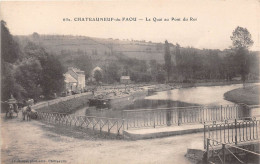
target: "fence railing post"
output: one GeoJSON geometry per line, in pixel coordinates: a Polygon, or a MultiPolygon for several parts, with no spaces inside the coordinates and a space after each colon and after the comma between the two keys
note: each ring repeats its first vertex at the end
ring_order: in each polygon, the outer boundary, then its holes
{"type": "Polygon", "coordinates": [[[153,111],[153,115],[154,127],[154,129],[156,125],[155,120],[155,111],[153,111]]]}
{"type": "Polygon", "coordinates": [[[223,158],[223,164],[225,164],[226,159],[225,150],[225,144],[222,144],[222,148],[223,158]]]}
{"type": "Polygon", "coordinates": [[[222,108],[222,104],[221,106],[221,121],[223,121],[223,115],[222,108]]]}
{"type": "Polygon", "coordinates": [[[204,121],[204,149],[206,149],[206,126],[204,121]]]}
{"type": "Polygon", "coordinates": [[[127,125],[127,131],[128,129],[128,122],[129,124],[128,116],[128,112],[126,112],[127,125]]]}
{"type": "Polygon", "coordinates": [[[178,126],[180,126],[181,122],[181,118],[182,120],[181,115],[180,110],[181,109],[177,108],[178,120],[178,126]]]}
{"type": "Polygon", "coordinates": [[[235,119],[235,145],[237,145],[237,119],[235,119]]]}
{"type": "Polygon", "coordinates": [[[209,148],[210,140],[211,139],[207,138],[207,143],[206,148],[207,152],[206,157],[206,161],[208,164],[209,158],[209,148]]]}

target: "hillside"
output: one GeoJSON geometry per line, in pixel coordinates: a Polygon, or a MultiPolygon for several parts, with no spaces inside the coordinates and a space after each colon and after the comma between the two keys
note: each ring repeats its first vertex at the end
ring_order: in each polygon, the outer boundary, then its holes
{"type": "Polygon", "coordinates": [[[160,43],[156,43],[141,41],[135,41],[112,39],[108,39],[94,38],[82,36],[54,35],[39,35],[35,33],[33,35],[23,36],[15,36],[15,39],[22,45],[26,45],[27,41],[31,41],[45,48],[47,52],[58,55],[63,55],[68,53],[73,56],[76,55],[83,54],[91,56],[92,60],[103,61],[116,60],[116,55],[123,55],[127,57],[134,58],[141,60],[150,60],[154,59],[160,62],[164,61],[163,54],[164,48],[164,44],[160,43]]]}
{"type": "MultiPolygon", "coordinates": [[[[89,77],[93,68],[97,67],[97,66],[110,73],[106,75],[106,79],[111,76],[115,76],[113,79],[117,81],[121,75],[130,75],[132,79],[137,82],[145,81],[147,82],[155,79],[164,81],[164,54],[165,44],[133,40],[122,40],[109,38],[107,39],[82,36],[60,35],[41,35],[34,33],[35,34],[24,36],[16,36],[14,37],[22,49],[31,44],[32,42],[40,47],[43,47],[47,53],[55,55],[62,64],[66,71],[69,66],[77,67],[84,71],[87,77],[89,77]]],[[[183,47],[169,43],[169,47],[171,56],[171,60],[173,64],[171,80],[183,81],[191,79],[201,80],[206,79],[225,79],[229,80],[239,75],[238,68],[237,57],[232,49],[218,50],[202,49],[198,49],[190,47],[183,47]]],[[[259,52],[250,52],[249,59],[249,79],[258,79],[259,71],[259,52]]]]}

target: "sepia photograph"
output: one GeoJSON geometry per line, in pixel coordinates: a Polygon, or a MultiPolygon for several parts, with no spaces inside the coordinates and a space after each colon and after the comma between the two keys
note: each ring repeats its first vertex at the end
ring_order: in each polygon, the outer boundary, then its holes
{"type": "Polygon", "coordinates": [[[41,1],[39,0],[23,1],[4,0],[0,2],[1,35],[1,90],[0,143],[1,147],[0,164],[20,164],[24,163],[43,164],[200,164],[260,164],[260,106],[259,102],[260,82],[259,66],[260,48],[260,0],[104,0],[41,1]]]}

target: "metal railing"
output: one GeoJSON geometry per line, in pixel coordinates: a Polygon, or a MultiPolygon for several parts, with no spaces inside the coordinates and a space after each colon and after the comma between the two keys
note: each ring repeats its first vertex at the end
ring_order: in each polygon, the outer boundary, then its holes
{"type": "Polygon", "coordinates": [[[204,147],[206,150],[207,142],[207,138],[211,139],[212,141],[213,142],[209,144],[216,146],[220,143],[231,144],[236,144],[236,145],[241,142],[246,142],[256,140],[260,139],[258,138],[260,130],[259,127],[259,123],[260,121],[255,119],[256,118],[244,118],[241,120],[235,119],[235,121],[229,122],[226,120],[225,122],[219,123],[214,122],[213,124],[204,124],[204,147]],[[214,141],[218,141],[219,142],[214,142],[214,141]]]}
{"type": "Polygon", "coordinates": [[[71,126],[78,127],[87,129],[91,129],[100,133],[105,132],[109,134],[113,133],[118,135],[122,135],[123,134],[124,126],[124,119],[110,118],[103,117],[85,116],[81,116],[71,115],[63,113],[52,113],[42,112],[38,112],[38,119],[45,121],[49,123],[51,123],[56,124],[73,127],[71,126]]]}
{"type": "MultiPolygon", "coordinates": [[[[205,159],[206,163],[219,163],[226,164],[224,163],[228,162],[226,157],[229,153],[235,160],[232,161],[233,164],[236,160],[237,161],[240,163],[245,163],[240,159],[239,155],[241,152],[245,152],[248,154],[255,156],[259,159],[260,155],[259,153],[245,149],[232,145],[227,144],[217,141],[213,139],[207,138],[206,153],[205,159]],[[221,148],[216,148],[214,144],[213,146],[212,143],[218,143],[218,145],[221,145],[221,148]],[[214,158],[215,157],[217,158],[214,158]]],[[[229,162],[231,162],[230,160],[229,162]]]]}
{"type": "Polygon", "coordinates": [[[164,108],[154,109],[132,110],[124,110],[123,113],[125,120],[126,118],[126,123],[127,129],[131,128],[154,127],[163,126],[178,125],[192,123],[199,123],[215,121],[221,121],[234,119],[244,116],[240,105],[230,105],[224,106],[194,106],[186,107],[164,108]]]}

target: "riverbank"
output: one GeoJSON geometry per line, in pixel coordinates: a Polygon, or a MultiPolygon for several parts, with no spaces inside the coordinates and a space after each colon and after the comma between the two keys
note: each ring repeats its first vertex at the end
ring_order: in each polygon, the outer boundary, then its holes
{"type": "Polygon", "coordinates": [[[258,85],[254,85],[252,86],[248,86],[245,88],[240,88],[229,91],[224,94],[225,99],[232,102],[237,103],[244,103],[248,105],[259,105],[259,94],[260,86],[258,85]]]}
{"type": "MultiPolygon", "coordinates": [[[[233,81],[213,81],[203,82],[187,83],[180,83],[178,84],[177,82],[177,85],[181,85],[183,89],[184,88],[195,87],[206,86],[204,87],[209,86],[222,86],[226,85],[239,84],[243,84],[243,82],[241,81],[235,80],[233,81]]],[[[246,82],[248,83],[259,83],[259,81],[253,80],[249,81],[246,82]]]]}
{"type": "Polygon", "coordinates": [[[47,106],[45,106],[35,109],[36,111],[45,112],[54,113],[52,112],[63,113],[71,114],[73,113],[79,109],[87,105],[88,105],[88,99],[92,97],[92,95],[90,94],[86,95],[83,95],[79,97],[74,97],[76,98],[69,99],[65,101],[55,101],[57,102],[47,106]]]}

